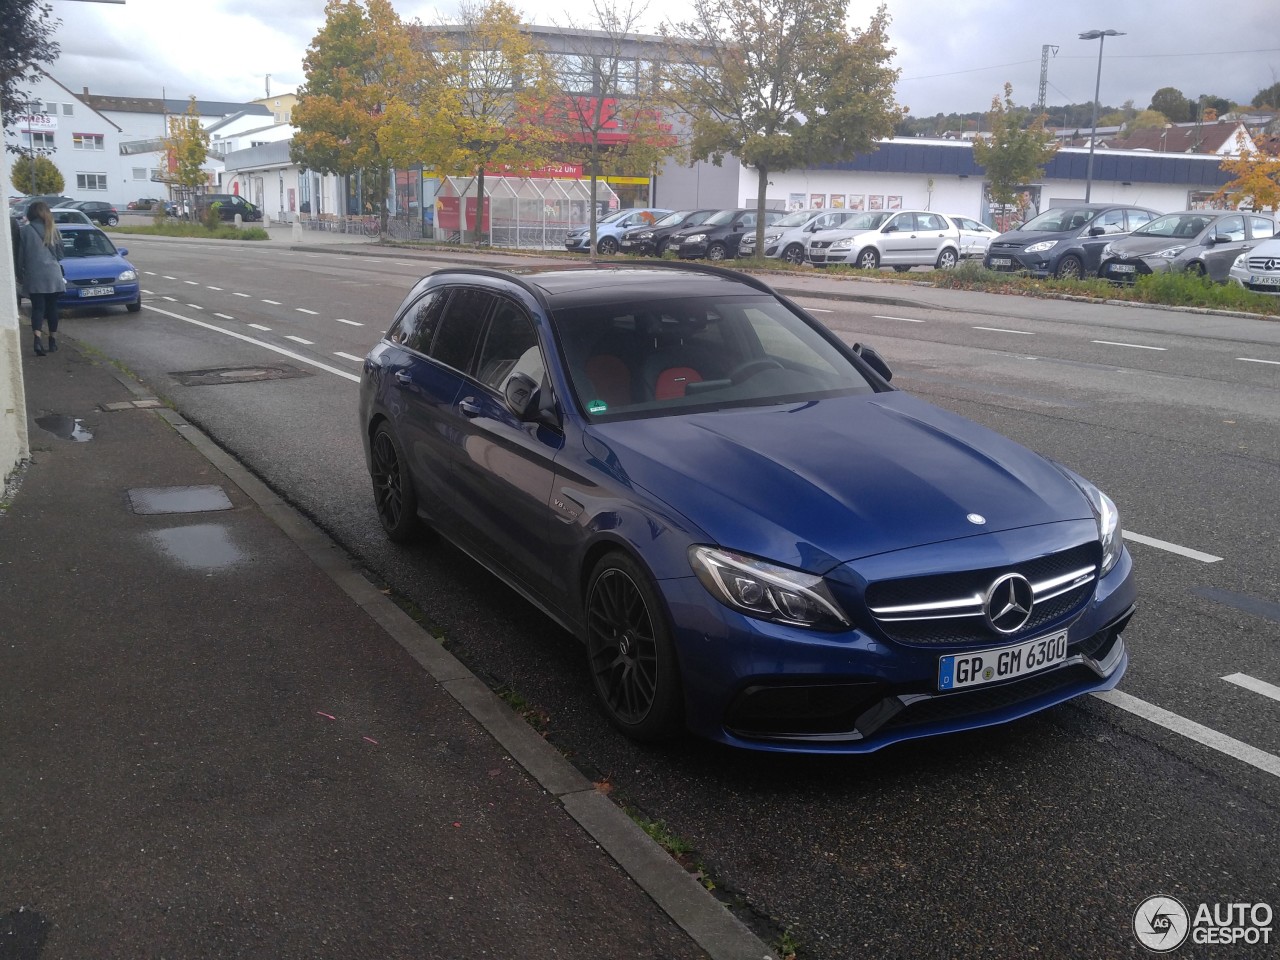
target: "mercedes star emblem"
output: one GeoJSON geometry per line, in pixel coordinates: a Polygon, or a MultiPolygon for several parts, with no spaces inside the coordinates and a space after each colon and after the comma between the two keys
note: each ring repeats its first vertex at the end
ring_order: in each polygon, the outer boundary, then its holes
{"type": "Polygon", "coordinates": [[[1021,629],[1029,621],[1034,603],[1034,593],[1030,583],[1022,574],[1010,573],[1002,576],[993,583],[987,594],[984,605],[984,614],[989,625],[1000,634],[1011,634],[1021,629]]]}

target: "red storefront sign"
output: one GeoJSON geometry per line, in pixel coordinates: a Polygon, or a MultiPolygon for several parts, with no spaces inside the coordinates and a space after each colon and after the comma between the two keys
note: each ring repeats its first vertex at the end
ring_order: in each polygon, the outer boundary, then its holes
{"type": "MultiPolygon", "coordinates": [[[[454,197],[437,197],[436,223],[441,229],[456,230],[461,230],[460,215],[460,198],[454,197]]],[[[466,210],[468,229],[474,229],[477,206],[477,198],[469,196],[466,200],[466,210]]],[[[490,197],[485,197],[484,220],[481,226],[482,232],[489,232],[490,197]]]]}

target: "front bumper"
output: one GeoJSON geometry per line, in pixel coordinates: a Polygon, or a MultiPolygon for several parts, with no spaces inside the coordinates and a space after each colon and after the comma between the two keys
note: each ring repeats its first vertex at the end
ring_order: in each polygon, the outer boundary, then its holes
{"type": "Polygon", "coordinates": [[[98,306],[117,305],[138,302],[140,295],[140,286],[138,282],[110,284],[84,288],[69,282],[67,289],[59,299],[59,309],[88,308],[98,306]],[[100,289],[102,286],[109,286],[113,288],[113,293],[99,296],[81,296],[82,289],[100,289]]]}
{"type": "Polygon", "coordinates": [[[1233,266],[1229,272],[1229,282],[1255,292],[1276,296],[1280,296],[1280,271],[1274,271],[1239,269],[1233,266]]]}
{"type": "Polygon", "coordinates": [[[706,257],[709,247],[708,242],[697,242],[691,243],[686,241],[681,243],[677,251],[679,259],[698,259],[706,257]]]}
{"type": "Polygon", "coordinates": [[[852,248],[831,249],[831,248],[820,249],[806,248],[806,257],[807,261],[814,264],[843,264],[851,261],[854,253],[852,248]]]}
{"type": "Polygon", "coordinates": [[[1052,275],[1056,268],[1056,258],[1047,258],[1040,254],[1028,254],[1022,251],[1012,251],[1004,250],[996,251],[988,250],[983,260],[984,268],[998,272],[1017,273],[1026,273],[1038,278],[1044,278],[1052,275]]]}
{"type": "Polygon", "coordinates": [[[1140,258],[1123,258],[1113,257],[1105,260],[1099,266],[1098,276],[1114,283],[1124,284],[1136,282],[1137,277],[1170,271],[1174,260],[1156,257],[1140,258]]]}
{"type": "Polygon", "coordinates": [[[590,252],[590,239],[588,235],[583,237],[565,238],[564,245],[567,251],[572,252],[590,252]]]}
{"type": "Polygon", "coordinates": [[[619,252],[628,254],[645,256],[652,254],[655,248],[653,241],[648,240],[642,241],[624,238],[619,241],[619,252]]]}

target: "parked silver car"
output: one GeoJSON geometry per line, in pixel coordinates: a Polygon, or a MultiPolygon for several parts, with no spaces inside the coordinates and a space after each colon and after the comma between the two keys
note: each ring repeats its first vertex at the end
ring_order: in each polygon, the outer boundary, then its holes
{"type": "Polygon", "coordinates": [[[954,266],[959,258],[959,231],[944,215],[928,211],[886,211],[866,213],[850,221],[839,229],[823,231],[812,236],[806,247],[806,259],[815,265],[848,264],[864,269],[876,269],[884,264],[901,272],[920,265],[945,268],[954,266]]]}
{"type": "Polygon", "coordinates": [[[1235,260],[1263,240],[1275,236],[1276,222],[1270,215],[1234,211],[1190,210],[1158,217],[1124,237],[1107,244],[1102,251],[1098,275],[1114,282],[1134,282],[1138,276],[1169,271],[1184,271],[1206,275],[1217,282],[1225,282],[1235,260]]]}
{"type": "Polygon", "coordinates": [[[999,231],[979,221],[966,217],[949,214],[946,215],[957,229],[960,243],[959,254],[961,259],[983,259],[987,254],[991,241],[999,235],[999,231]]]}
{"type": "MultiPolygon", "coordinates": [[[[846,209],[825,208],[794,211],[765,228],[764,256],[768,258],[779,258],[795,266],[805,262],[805,247],[810,235],[823,230],[838,228],[853,219],[863,215],[860,211],[853,211],[846,209]]],[[[755,236],[753,232],[743,238],[739,246],[739,257],[751,257],[755,255],[755,236]]]]}
{"type": "Polygon", "coordinates": [[[1240,254],[1235,260],[1228,273],[1228,281],[1253,291],[1273,295],[1280,296],[1280,237],[1260,241],[1253,249],[1240,254]]]}

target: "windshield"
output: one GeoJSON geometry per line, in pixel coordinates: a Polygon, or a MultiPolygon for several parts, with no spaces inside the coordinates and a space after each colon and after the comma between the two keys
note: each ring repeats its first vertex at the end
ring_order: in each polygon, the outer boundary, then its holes
{"type": "Polygon", "coordinates": [[[779,227],[796,227],[803,226],[816,216],[815,211],[803,210],[791,213],[774,222],[773,225],[779,227]]]}
{"type": "Polygon", "coordinates": [[[65,257],[84,257],[104,255],[109,256],[115,255],[116,251],[115,247],[105,234],[97,230],[77,230],[61,232],[65,257]]]}
{"type": "Polygon", "coordinates": [[[1016,228],[1021,231],[1059,232],[1083,228],[1091,220],[1099,214],[1098,210],[1086,208],[1051,208],[1016,228]]]}
{"type": "Polygon", "coordinates": [[[704,221],[704,224],[708,226],[716,226],[731,223],[738,214],[737,209],[727,209],[718,211],[704,221]]]}
{"type": "Polygon", "coordinates": [[[619,210],[603,218],[597,220],[597,224],[604,224],[612,222],[618,219],[629,211],[619,210]]]}
{"type": "Polygon", "coordinates": [[[51,211],[55,223],[88,223],[88,216],[79,210],[56,209],[51,211]]]}
{"type": "Polygon", "coordinates": [[[1207,214],[1169,214],[1155,219],[1134,231],[1131,236],[1148,236],[1166,238],[1195,238],[1217,217],[1207,214]]]}
{"type": "Polygon", "coordinates": [[[643,418],[703,410],[806,401],[830,396],[873,392],[873,387],[851,360],[814,327],[773,297],[757,294],[630,301],[555,310],[552,319],[580,407],[593,419],[643,418]]]}
{"type": "Polygon", "coordinates": [[[893,214],[892,212],[883,212],[879,213],[868,213],[855,216],[840,225],[840,229],[860,231],[877,229],[887,221],[893,214]]]}
{"type": "Polygon", "coordinates": [[[689,215],[690,211],[678,211],[667,215],[659,220],[653,225],[655,228],[662,227],[674,226],[678,225],[689,215]]]}

